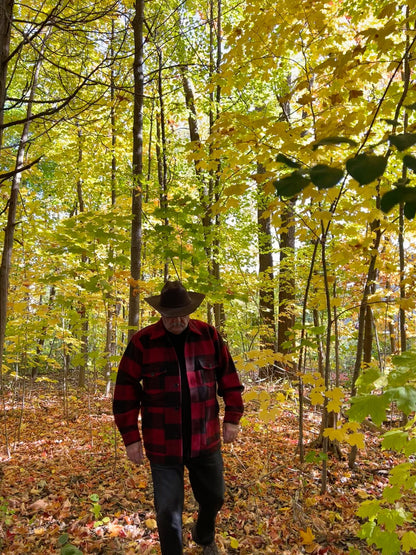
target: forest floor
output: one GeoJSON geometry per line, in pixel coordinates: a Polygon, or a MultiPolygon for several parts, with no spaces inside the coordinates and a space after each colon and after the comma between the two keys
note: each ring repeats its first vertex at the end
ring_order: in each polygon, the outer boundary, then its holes
{"type": "MultiPolygon", "coordinates": [[[[64,401],[60,393],[35,390],[23,398],[10,398],[0,418],[1,443],[0,448],[0,551],[3,555],[40,554],[101,554],[124,555],[160,553],[154,513],[149,463],[136,468],[127,460],[112,418],[110,398],[72,396],[64,401]],[[6,429],[11,452],[8,458],[4,450],[6,429]]],[[[226,501],[218,519],[217,540],[221,553],[246,555],[259,554],[316,554],[377,553],[356,536],[360,525],[356,510],[364,499],[378,498],[386,484],[388,471],[394,463],[391,453],[382,451],[377,437],[366,433],[366,450],[360,451],[355,469],[349,470],[345,449],[344,460],[328,459],[328,491],[322,496],[320,463],[300,463],[297,451],[298,437],[297,408],[293,400],[282,404],[280,416],[268,426],[261,420],[254,402],[247,407],[243,429],[236,443],[224,446],[225,475],[227,484],[226,501]]],[[[190,530],[196,516],[196,504],[187,485],[184,518],[184,552],[190,555],[201,552],[191,541],[190,530]]],[[[319,413],[309,412],[305,420],[305,444],[316,436],[320,420],[319,413]]]]}

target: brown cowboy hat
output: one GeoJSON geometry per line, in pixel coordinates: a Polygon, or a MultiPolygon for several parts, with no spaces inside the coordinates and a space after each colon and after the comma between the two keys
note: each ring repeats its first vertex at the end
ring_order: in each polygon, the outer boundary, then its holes
{"type": "Polygon", "coordinates": [[[202,302],[205,297],[204,294],[188,291],[185,288],[179,281],[167,281],[164,285],[161,291],[161,294],[145,298],[148,303],[160,313],[164,316],[171,317],[175,317],[188,315],[195,311],[202,302]]]}

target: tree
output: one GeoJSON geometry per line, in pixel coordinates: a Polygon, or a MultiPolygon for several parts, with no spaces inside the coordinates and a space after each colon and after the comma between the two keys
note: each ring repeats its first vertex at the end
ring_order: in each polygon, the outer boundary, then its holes
{"type": "Polygon", "coordinates": [[[136,331],[139,321],[140,298],[138,284],[141,277],[142,218],[143,159],[143,112],[144,90],[144,40],[143,36],[144,14],[144,0],[139,0],[136,5],[136,11],[132,22],[134,39],[134,62],[133,66],[134,80],[133,144],[132,201],[131,249],[131,278],[129,302],[129,337],[136,331]]]}

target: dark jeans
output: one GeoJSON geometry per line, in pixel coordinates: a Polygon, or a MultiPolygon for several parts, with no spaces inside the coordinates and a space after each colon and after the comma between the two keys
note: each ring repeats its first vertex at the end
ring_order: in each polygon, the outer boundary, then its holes
{"type": "Polygon", "coordinates": [[[182,532],[182,515],[184,503],[184,466],[188,468],[190,482],[195,498],[199,505],[198,519],[196,526],[196,537],[201,545],[206,545],[214,541],[215,531],[215,519],[224,501],[224,489],[223,464],[221,450],[212,454],[186,460],[184,464],[170,465],[151,464],[153,482],[155,509],[162,555],[182,555],[183,551],[182,532]]]}

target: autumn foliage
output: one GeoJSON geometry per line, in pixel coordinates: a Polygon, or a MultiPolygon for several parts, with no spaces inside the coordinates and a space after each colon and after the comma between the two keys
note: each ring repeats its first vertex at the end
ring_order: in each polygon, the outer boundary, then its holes
{"type": "MultiPolygon", "coordinates": [[[[25,401],[24,416],[13,398],[8,400],[7,415],[13,436],[13,452],[9,459],[2,457],[1,469],[2,477],[0,497],[1,525],[0,532],[1,552],[5,555],[20,553],[94,553],[109,554],[160,553],[154,517],[149,466],[133,467],[127,460],[113,424],[109,398],[71,396],[68,415],[64,416],[62,401],[57,393],[53,396],[43,388],[36,388],[25,401]]],[[[285,394],[279,404],[279,416],[266,424],[259,414],[259,403],[248,401],[241,435],[235,446],[224,446],[225,470],[227,485],[226,502],[219,516],[217,540],[222,553],[248,555],[255,553],[288,554],[313,553],[318,554],[375,553],[357,535],[360,524],[357,511],[362,501],[380,497],[386,486],[390,469],[398,461],[389,450],[381,451],[378,434],[366,432],[365,447],[354,470],[349,470],[345,459],[329,458],[329,492],[320,495],[319,453],[308,449],[309,461],[300,465],[298,453],[297,414],[296,398],[285,394]]],[[[190,529],[196,514],[196,506],[188,486],[184,518],[185,553],[198,553],[190,538],[190,529]]],[[[320,416],[312,410],[305,423],[308,443],[314,439],[320,416]]],[[[273,387],[263,392],[266,396],[279,394],[273,387]]],[[[409,500],[408,510],[416,510],[409,500]]]]}

